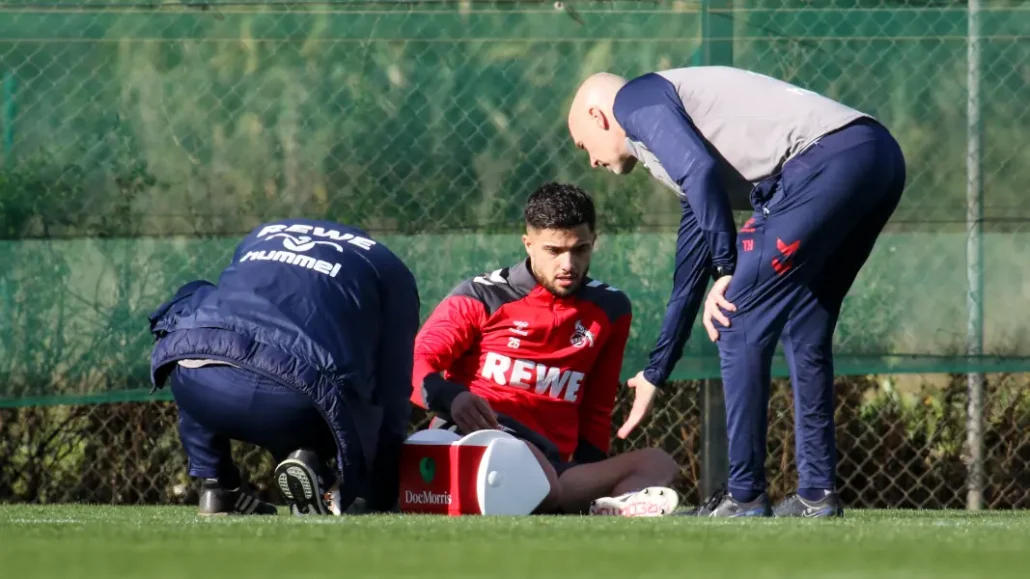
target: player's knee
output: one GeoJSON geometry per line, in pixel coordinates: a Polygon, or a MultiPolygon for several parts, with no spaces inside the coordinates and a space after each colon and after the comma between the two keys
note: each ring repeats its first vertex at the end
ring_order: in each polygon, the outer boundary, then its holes
{"type": "Polygon", "coordinates": [[[560,504],[561,499],[560,486],[557,473],[554,467],[546,458],[542,452],[533,443],[525,442],[533,453],[537,460],[547,480],[549,487],[548,495],[541,502],[535,512],[542,513],[551,512],[555,510],[560,504]]]}
{"type": "Polygon", "coordinates": [[[679,472],[679,466],[673,458],[663,450],[658,448],[648,448],[639,451],[641,468],[648,474],[649,478],[653,478],[655,486],[668,486],[675,478],[679,472]]]}
{"type": "Polygon", "coordinates": [[[542,502],[544,506],[551,510],[559,504],[561,499],[561,488],[557,474],[553,466],[549,463],[543,463],[542,467],[548,482],[549,488],[548,494],[542,502]]]}

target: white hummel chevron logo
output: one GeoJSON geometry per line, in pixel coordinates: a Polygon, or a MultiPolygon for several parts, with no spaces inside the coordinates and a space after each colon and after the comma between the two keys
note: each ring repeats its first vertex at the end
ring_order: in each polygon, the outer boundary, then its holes
{"type": "MultiPolygon", "coordinates": [[[[605,285],[605,284],[597,280],[593,280],[586,285],[589,287],[599,287],[605,285]]],[[[609,285],[605,287],[606,291],[619,292],[620,290],[613,286],[609,285]]]]}
{"type": "Polygon", "coordinates": [[[501,268],[492,272],[491,273],[488,278],[481,276],[476,276],[473,280],[475,283],[479,283],[484,285],[505,284],[508,282],[501,276],[501,268]]]}
{"type": "Polygon", "coordinates": [[[513,321],[513,327],[509,329],[511,333],[526,337],[529,335],[528,329],[529,323],[524,321],[513,321]]]}

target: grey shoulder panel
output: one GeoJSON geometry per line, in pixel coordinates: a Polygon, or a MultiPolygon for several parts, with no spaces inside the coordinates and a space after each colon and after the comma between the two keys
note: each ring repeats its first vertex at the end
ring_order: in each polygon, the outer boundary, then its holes
{"type": "Polygon", "coordinates": [[[584,288],[581,298],[597,304],[605,312],[609,319],[614,322],[623,316],[633,313],[631,302],[627,295],[617,288],[599,281],[590,279],[584,288]]]}
{"type": "Polygon", "coordinates": [[[451,292],[450,296],[465,296],[478,300],[484,304],[488,317],[505,304],[521,299],[525,294],[508,282],[509,268],[503,268],[467,279],[460,284],[451,292]]]}

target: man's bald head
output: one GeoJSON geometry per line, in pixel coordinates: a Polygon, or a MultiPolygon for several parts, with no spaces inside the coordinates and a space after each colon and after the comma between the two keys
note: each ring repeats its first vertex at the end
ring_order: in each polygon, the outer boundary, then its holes
{"type": "Polygon", "coordinates": [[[610,73],[597,73],[587,78],[579,87],[574,97],[568,116],[568,125],[571,136],[576,146],[588,152],[591,166],[596,168],[602,166],[617,174],[627,173],[631,171],[636,161],[629,153],[626,143],[626,134],[615,118],[612,111],[616,95],[627,82],[624,78],[610,73]]]}
{"type": "Polygon", "coordinates": [[[574,98],[572,109],[594,106],[601,106],[611,110],[617,92],[626,84],[626,80],[620,76],[605,72],[593,74],[581,83],[574,98]]]}

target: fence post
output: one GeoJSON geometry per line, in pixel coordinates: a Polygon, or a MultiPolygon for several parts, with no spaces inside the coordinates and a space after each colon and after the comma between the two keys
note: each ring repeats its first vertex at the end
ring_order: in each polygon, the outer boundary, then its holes
{"type": "Polygon", "coordinates": [[[710,495],[717,488],[726,483],[728,475],[728,446],[724,394],[721,380],[710,379],[702,381],[701,390],[702,434],[700,491],[702,499],[710,495]]]}
{"type": "MultiPolygon", "coordinates": [[[[702,434],[701,495],[706,498],[719,486],[726,482],[728,475],[728,444],[726,426],[725,403],[722,381],[718,379],[703,380],[701,388],[702,434]]],[[[733,66],[733,0],[703,0],[701,9],[702,25],[701,54],[701,64],[733,66]]],[[[695,339],[706,339],[704,334],[700,332],[695,339]]]]}
{"type": "MultiPolygon", "coordinates": [[[[975,363],[975,358],[983,354],[983,200],[982,155],[980,0],[968,0],[967,73],[967,242],[967,360],[975,363]]],[[[984,376],[981,372],[970,372],[967,377],[968,403],[967,428],[967,509],[974,511],[983,509],[984,481],[983,404],[984,376]]]]}

